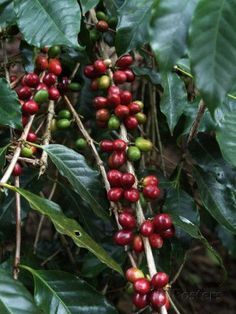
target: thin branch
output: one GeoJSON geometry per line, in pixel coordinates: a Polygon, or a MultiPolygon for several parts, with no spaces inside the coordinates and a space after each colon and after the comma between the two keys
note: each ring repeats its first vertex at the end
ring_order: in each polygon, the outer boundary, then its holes
{"type": "Polygon", "coordinates": [[[48,263],[50,261],[57,255],[61,252],[62,249],[60,248],[53,253],[53,254],[46,259],[40,264],[42,267],[48,263]]]}
{"type": "Polygon", "coordinates": [[[199,104],[199,107],[197,115],[191,127],[189,135],[187,141],[187,146],[196,135],[198,131],[198,128],[200,124],[202,118],[205,112],[206,106],[203,100],[201,100],[199,104]]]}
{"type": "Polygon", "coordinates": [[[80,66],[80,62],[77,62],[70,77],[69,78],[69,79],[71,82],[74,78],[80,66]]]}
{"type": "MultiPolygon", "coordinates": [[[[33,166],[37,166],[41,165],[41,163],[39,159],[35,159],[23,157],[18,157],[18,161],[24,162],[28,164],[32,164],[33,166]]],[[[6,158],[7,160],[11,161],[13,157],[12,155],[7,155],[6,158]]]]}
{"type": "Polygon", "coordinates": [[[177,308],[175,304],[170,296],[170,295],[167,291],[166,293],[169,299],[170,303],[171,304],[173,308],[176,313],[177,314],[181,314],[177,308]]]}
{"type": "MultiPolygon", "coordinates": [[[[20,260],[21,246],[21,203],[20,194],[16,192],[15,194],[16,204],[16,247],[15,252],[14,265],[13,276],[16,281],[18,279],[19,269],[20,260]]],[[[19,176],[18,176],[16,177],[15,178],[15,187],[19,188],[20,187],[20,183],[19,176]]]]}

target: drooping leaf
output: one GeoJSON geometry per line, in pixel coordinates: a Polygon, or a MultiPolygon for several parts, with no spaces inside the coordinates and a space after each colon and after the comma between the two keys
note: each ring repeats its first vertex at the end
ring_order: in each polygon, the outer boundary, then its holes
{"type": "Polygon", "coordinates": [[[161,83],[161,77],[159,73],[155,70],[151,68],[143,67],[133,66],[132,69],[134,72],[136,76],[144,77],[151,81],[152,84],[157,85],[161,83]]]}
{"type": "Polygon", "coordinates": [[[151,46],[154,52],[159,63],[159,65],[162,70],[166,70],[171,69],[178,59],[183,56],[186,50],[187,42],[187,37],[189,25],[197,2],[196,0],[178,0],[180,1],[172,0],[158,0],[154,7],[150,30],[151,46]]]}
{"type": "Polygon", "coordinates": [[[4,28],[13,24],[16,22],[16,17],[14,9],[13,2],[12,0],[2,0],[0,3],[0,27],[4,28]]]}
{"type": "Polygon", "coordinates": [[[133,49],[140,47],[148,41],[148,28],[151,10],[153,0],[142,1],[136,0],[126,0],[120,9],[118,10],[119,20],[117,27],[116,42],[115,44],[117,52],[120,55],[125,53],[133,49]]]}
{"type": "Polygon", "coordinates": [[[226,0],[210,1],[200,0],[196,8],[190,31],[190,58],[192,70],[196,81],[197,86],[201,93],[212,114],[217,107],[221,105],[225,98],[226,94],[232,86],[236,77],[236,35],[235,31],[236,23],[235,17],[236,5],[236,1],[224,1],[226,0]]]}
{"type": "Polygon", "coordinates": [[[90,10],[96,6],[99,2],[99,0],[80,0],[81,5],[82,9],[83,15],[90,10]]]}
{"type": "Polygon", "coordinates": [[[40,310],[36,306],[32,297],[28,290],[23,286],[21,282],[13,279],[12,276],[2,269],[0,269],[0,313],[3,314],[41,314],[40,310]]]}
{"type": "Polygon", "coordinates": [[[70,314],[78,314],[76,313],[85,314],[114,314],[118,312],[107,302],[104,296],[99,293],[92,287],[83,280],[69,273],[58,271],[36,270],[26,266],[22,266],[22,268],[30,272],[34,279],[35,290],[34,295],[35,301],[39,308],[43,310],[46,313],[50,313],[59,314],[63,313],[70,314]]]}
{"type": "Polygon", "coordinates": [[[177,74],[173,73],[163,74],[163,83],[164,93],[161,98],[160,107],[162,113],[166,116],[168,125],[172,135],[174,129],[188,102],[187,99],[187,95],[184,83],[178,76],[177,74]]]}
{"type": "Polygon", "coordinates": [[[40,0],[14,0],[16,15],[17,13],[18,25],[25,39],[28,43],[37,47],[51,46],[54,45],[64,45],[70,47],[78,47],[77,36],[79,32],[80,28],[81,14],[79,5],[76,0],[59,1],[55,0],[46,1],[40,0]]]}
{"type": "Polygon", "coordinates": [[[227,100],[221,108],[219,108],[218,116],[219,116],[217,128],[216,133],[216,137],[218,142],[221,149],[221,151],[225,159],[226,160],[236,167],[236,100],[234,100],[230,98],[227,99],[227,100]]]}
{"type": "Polygon", "coordinates": [[[93,240],[82,228],[76,221],[65,216],[61,210],[60,206],[53,202],[46,199],[40,197],[26,190],[8,185],[4,185],[8,188],[18,193],[28,201],[32,209],[36,210],[50,219],[54,225],[55,229],[60,233],[66,235],[71,238],[78,247],[86,248],[100,259],[100,261],[104,263],[109,267],[121,273],[123,273],[119,265],[108,255],[106,251],[93,240]]]}
{"type": "Polygon", "coordinates": [[[79,154],[73,150],[66,147],[66,146],[56,144],[52,145],[44,146],[42,148],[47,152],[50,158],[55,165],[58,169],[61,174],[66,177],[71,184],[74,189],[82,198],[85,201],[89,204],[96,215],[102,218],[107,218],[108,216],[104,209],[99,202],[99,199],[95,199],[97,195],[98,197],[99,187],[101,184],[98,179],[99,175],[97,171],[91,169],[87,164],[83,155],[79,154]]]}
{"type": "Polygon", "coordinates": [[[10,87],[6,80],[2,78],[0,78],[0,125],[7,125],[14,128],[22,128],[21,119],[22,113],[21,115],[21,110],[17,95],[10,87]]]}

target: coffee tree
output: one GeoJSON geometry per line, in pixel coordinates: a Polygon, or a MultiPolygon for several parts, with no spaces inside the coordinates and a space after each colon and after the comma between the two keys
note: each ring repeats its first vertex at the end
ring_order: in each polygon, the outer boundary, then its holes
{"type": "Polygon", "coordinates": [[[158,313],[178,312],[179,300],[172,290],[192,249],[199,246],[214,257],[225,274],[222,258],[212,245],[208,229],[230,249],[236,230],[235,176],[236,156],[236,103],[235,84],[236,68],[235,1],[173,0],[105,0],[79,1],[3,0],[0,5],[1,64],[0,93],[0,166],[1,172],[0,245],[0,313],[158,313]],[[125,306],[121,307],[121,301],[125,299],[125,306]]]}

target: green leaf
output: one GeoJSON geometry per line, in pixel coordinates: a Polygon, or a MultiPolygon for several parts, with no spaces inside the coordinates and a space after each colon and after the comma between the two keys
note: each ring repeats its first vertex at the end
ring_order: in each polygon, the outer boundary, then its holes
{"type": "Polygon", "coordinates": [[[106,251],[93,240],[82,228],[76,221],[65,216],[61,210],[60,206],[53,202],[46,199],[40,197],[26,190],[8,185],[5,185],[5,187],[17,192],[28,201],[32,209],[36,210],[42,214],[48,216],[54,225],[55,229],[60,233],[66,235],[71,238],[78,247],[85,248],[91,252],[100,259],[100,261],[104,263],[109,267],[115,270],[120,273],[122,273],[120,266],[108,255],[106,251]]]}
{"type": "Polygon", "coordinates": [[[164,93],[161,98],[160,107],[162,113],[166,116],[168,125],[172,135],[173,135],[173,131],[180,117],[183,113],[186,106],[188,102],[187,99],[187,95],[184,83],[178,76],[177,74],[173,73],[163,74],[163,83],[164,93]]]}
{"type": "Polygon", "coordinates": [[[99,0],[80,0],[80,2],[82,9],[83,15],[91,9],[95,7],[99,2],[99,0]]]}
{"type": "Polygon", "coordinates": [[[26,41],[30,44],[39,47],[58,45],[64,45],[70,47],[78,47],[77,36],[80,30],[81,13],[80,8],[76,0],[59,1],[55,0],[46,1],[42,0],[15,0],[14,3],[18,21],[18,25],[26,41]]]}
{"type": "Polygon", "coordinates": [[[0,79],[0,125],[7,125],[14,128],[22,128],[21,120],[21,116],[22,117],[20,104],[18,100],[17,95],[10,87],[5,79],[1,78],[0,79]]]}
{"type": "Polygon", "coordinates": [[[97,196],[97,193],[101,184],[98,179],[99,175],[97,171],[91,169],[87,164],[85,159],[83,155],[79,154],[73,150],[66,147],[62,145],[54,144],[56,145],[41,146],[48,154],[50,158],[55,165],[58,169],[61,174],[66,177],[71,184],[74,189],[81,197],[85,201],[91,206],[91,208],[97,216],[106,219],[108,215],[95,197],[97,196]]]}
{"type": "Polygon", "coordinates": [[[113,16],[117,16],[117,12],[119,9],[123,4],[125,0],[103,0],[103,3],[106,8],[108,13],[113,16]]]}
{"type": "Polygon", "coordinates": [[[31,295],[28,291],[22,284],[22,283],[13,279],[12,276],[5,271],[0,269],[0,313],[3,314],[39,314],[41,313],[34,303],[33,299],[31,295]]]}
{"type": "Polygon", "coordinates": [[[118,10],[119,20],[117,27],[116,40],[115,46],[118,54],[120,55],[125,53],[131,50],[139,47],[144,45],[148,40],[148,28],[151,11],[152,4],[152,0],[143,1],[135,0],[126,0],[122,7],[118,10]]]}
{"type": "Polygon", "coordinates": [[[6,160],[6,158],[5,158],[7,150],[9,146],[9,144],[5,146],[0,148],[0,170],[4,167],[6,160]]]}
{"type": "Polygon", "coordinates": [[[0,27],[5,28],[15,23],[16,21],[16,17],[14,9],[13,2],[12,0],[2,0],[0,3],[0,27]]]}
{"type": "Polygon", "coordinates": [[[22,58],[22,62],[25,70],[27,72],[34,72],[34,68],[35,66],[34,62],[35,54],[34,47],[27,44],[27,42],[23,40],[21,40],[20,47],[21,54],[22,58]]]}
{"type": "Polygon", "coordinates": [[[226,94],[233,85],[236,75],[236,35],[235,31],[236,25],[235,15],[236,9],[236,2],[223,0],[211,1],[200,0],[195,11],[191,27],[190,36],[190,57],[192,72],[196,80],[196,84],[202,95],[212,114],[217,107],[224,101],[226,94]]]}
{"type": "Polygon", "coordinates": [[[153,12],[153,16],[150,29],[151,45],[154,52],[159,63],[159,65],[162,70],[166,70],[171,69],[178,59],[183,56],[186,50],[186,42],[188,31],[189,26],[196,4],[197,0],[157,0],[153,12]]]}
{"type": "Polygon", "coordinates": [[[226,160],[236,167],[236,101],[228,98],[228,99],[221,108],[219,108],[218,116],[219,116],[217,128],[216,133],[216,137],[220,147],[223,155],[225,159],[226,160]]]}
{"type": "Polygon", "coordinates": [[[139,76],[147,78],[152,84],[156,85],[161,84],[161,77],[159,73],[155,70],[151,68],[143,67],[133,66],[132,69],[136,76],[139,76]]]}
{"type": "Polygon", "coordinates": [[[116,314],[117,312],[106,300],[103,295],[99,293],[92,287],[84,281],[77,277],[69,273],[58,271],[35,270],[27,266],[22,265],[22,268],[30,272],[34,279],[35,288],[34,295],[36,304],[46,313],[61,314],[98,314],[116,314]]]}

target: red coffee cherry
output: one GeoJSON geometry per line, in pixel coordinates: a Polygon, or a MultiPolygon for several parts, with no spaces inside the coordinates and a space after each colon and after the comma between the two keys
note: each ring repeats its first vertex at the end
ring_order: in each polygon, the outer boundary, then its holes
{"type": "Polygon", "coordinates": [[[155,229],[156,230],[159,232],[159,231],[163,231],[172,227],[172,220],[169,214],[162,213],[164,214],[158,214],[154,217],[153,221],[155,229]]]}
{"type": "Polygon", "coordinates": [[[153,221],[151,220],[147,220],[143,222],[140,227],[140,233],[145,237],[149,237],[150,235],[154,233],[154,228],[153,221]]]}
{"type": "Polygon", "coordinates": [[[123,173],[120,181],[121,182],[121,186],[125,189],[129,189],[134,185],[135,181],[135,176],[131,173],[124,173],[124,175],[123,173]]]}
{"type": "Polygon", "coordinates": [[[143,195],[147,198],[152,200],[155,199],[159,198],[160,194],[160,189],[155,185],[148,185],[143,188],[143,195]]]}
{"type": "Polygon", "coordinates": [[[113,141],[109,140],[102,140],[100,143],[100,149],[104,152],[112,152],[113,150],[113,141]]]}
{"type": "Polygon", "coordinates": [[[36,59],[36,65],[37,69],[40,69],[38,70],[43,71],[47,69],[48,67],[48,59],[46,57],[39,55],[38,55],[36,59]]]}
{"type": "Polygon", "coordinates": [[[27,141],[32,142],[33,143],[37,141],[37,134],[33,132],[29,132],[27,136],[27,141]]]}
{"type": "Polygon", "coordinates": [[[131,115],[135,114],[141,111],[140,107],[137,103],[133,102],[134,103],[131,103],[128,105],[129,111],[131,115]]]}
{"type": "Polygon", "coordinates": [[[107,107],[107,100],[106,98],[101,96],[98,96],[94,98],[93,103],[94,108],[98,110],[99,109],[101,109],[107,107]]]}
{"type": "Polygon", "coordinates": [[[10,82],[12,83],[17,80],[17,76],[15,75],[11,75],[10,78],[10,82]]]}
{"type": "Polygon", "coordinates": [[[132,301],[135,306],[139,309],[142,309],[146,307],[149,303],[149,298],[147,294],[145,294],[135,293],[133,296],[132,301]]]}
{"type": "Polygon", "coordinates": [[[124,71],[122,71],[118,70],[114,72],[113,76],[113,80],[115,84],[122,84],[126,82],[127,78],[127,77],[124,71]]]}
{"type": "Polygon", "coordinates": [[[154,185],[158,186],[157,185],[159,184],[159,180],[156,176],[152,175],[151,175],[144,177],[143,182],[142,181],[143,186],[154,185]]]}
{"type": "Polygon", "coordinates": [[[134,251],[138,253],[139,253],[143,252],[144,248],[142,237],[139,235],[135,235],[133,241],[132,246],[134,251]]]}
{"type": "Polygon", "coordinates": [[[28,100],[30,101],[25,102],[22,107],[23,112],[28,114],[33,115],[37,113],[39,109],[39,107],[37,103],[33,100],[28,100]]]}
{"type": "Polygon", "coordinates": [[[50,59],[49,62],[48,70],[49,72],[55,74],[53,75],[59,76],[61,74],[62,70],[61,64],[59,60],[57,59],[50,59]]]}
{"type": "Polygon", "coordinates": [[[22,166],[18,163],[16,163],[13,169],[12,174],[14,176],[20,176],[21,175],[23,170],[22,166]]]}
{"type": "Polygon", "coordinates": [[[123,105],[127,105],[131,103],[132,101],[132,95],[130,91],[126,90],[122,91],[121,90],[120,97],[120,103],[123,105]]]}
{"type": "Polygon", "coordinates": [[[136,202],[138,201],[140,196],[139,191],[135,188],[131,188],[127,190],[125,190],[124,194],[124,198],[128,201],[134,203],[132,202],[136,202]]]}
{"type": "Polygon", "coordinates": [[[122,56],[117,60],[115,65],[118,67],[122,68],[126,68],[130,66],[131,64],[132,66],[133,61],[133,57],[131,55],[127,54],[122,56]]]}
{"type": "Polygon", "coordinates": [[[96,26],[97,30],[99,30],[101,32],[106,32],[109,28],[109,26],[107,22],[103,20],[101,20],[97,22],[96,26]]]}
{"type": "Polygon", "coordinates": [[[29,74],[25,75],[24,80],[25,84],[30,87],[36,87],[39,83],[40,81],[38,75],[34,73],[27,73],[29,74]]]}
{"type": "Polygon", "coordinates": [[[47,85],[49,87],[56,83],[57,78],[56,77],[53,73],[48,73],[44,76],[43,81],[43,83],[47,85]]]}
{"type": "Polygon", "coordinates": [[[29,116],[27,115],[22,115],[22,125],[25,126],[27,125],[25,124],[27,124],[29,120],[29,116]]]}
{"type": "Polygon", "coordinates": [[[120,95],[121,91],[119,87],[114,85],[113,85],[109,87],[108,90],[108,95],[112,95],[117,94],[115,95],[120,95]]]}
{"type": "Polygon", "coordinates": [[[173,225],[171,227],[167,229],[160,232],[160,233],[162,237],[162,238],[166,239],[168,238],[172,238],[175,234],[175,229],[173,225]]]}
{"type": "Polygon", "coordinates": [[[130,214],[134,215],[134,209],[131,207],[123,207],[122,210],[124,212],[130,213],[130,214]]]}
{"type": "Polygon", "coordinates": [[[104,122],[107,122],[108,121],[110,117],[110,113],[108,109],[99,109],[96,113],[96,120],[104,122]]]}
{"type": "Polygon", "coordinates": [[[125,151],[127,147],[127,143],[123,140],[121,139],[117,139],[113,141],[113,145],[114,151],[120,152],[125,151]]]}
{"type": "Polygon", "coordinates": [[[105,73],[107,69],[106,64],[102,61],[104,60],[96,60],[93,65],[95,70],[98,74],[103,74],[105,73]]]}
{"type": "Polygon", "coordinates": [[[133,286],[136,292],[140,293],[141,294],[148,294],[150,292],[151,288],[150,281],[148,279],[144,278],[139,278],[141,279],[137,279],[134,283],[133,286]]]}
{"type": "Polygon", "coordinates": [[[154,233],[149,236],[149,241],[152,248],[154,248],[158,249],[162,247],[163,245],[163,240],[161,236],[158,234],[154,233]]]}
{"type": "Polygon", "coordinates": [[[140,269],[134,267],[130,267],[132,268],[127,269],[126,273],[126,277],[127,281],[134,283],[137,279],[144,278],[144,274],[143,273],[140,269]]]}
{"type": "Polygon", "coordinates": [[[126,153],[124,152],[113,152],[109,159],[110,162],[108,162],[109,166],[111,166],[111,168],[118,168],[125,164],[125,163],[127,159],[126,157],[126,153]]]}
{"type": "Polygon", "coordinates": [[[127,82],[133,82],[135,80],[135,76],[134,72],[130,69],[125,69],[124,71],[126,75],[127,79],[127,82]]]}
{"type": "Polygon", "coordinates": [[[39,83],[36,89],[36,91],[42,90],[46,90],[48,93],[48,88],[46,84],[42,83],[39,83]]]}
{"type": "Polygon", "coordinates": [[[91,90],[96,91],[98,90],[98,83],[97,79],[96,79],[92,80],[92,81],[90,86],[91,90]]]}
{"type": "Polygon", "coordinates": [[[151,285],[156,289],[162,288],[167,285],[167,284],[169,281],[169,276],[164,272],[158,272],[152,277],[151,281],[151,285]]]}
{"type": "Polygon", "coordinates": [[[59,99],[60,95],[60,94],[59,90],[55,87],[51,86],[53,87],[50,87],[48,91],[50,101],[51,100],[57,101],[59,99]]]}
{"type": "Polygon", "coordinates": [[[112,202],[119,202],[121,199],[123,195],[123,189],[121,188],[112,188],[108,191],[107,196],[108,200],[112,202]]]}
{"type": "Polygon", "coordinates": [[[114,107],[118,106],[120,103],[120,98],[119,94],[108,94],[107,98],[107,102],[109,106],[114,107]]]}
{"type": "Polygon", "coordinates": [[[128,116],[124,121],[124,123],[127,129],[128,129],[132,130],[137,128],[138,126],[138,122],[136,118],[137,117],[132,116],[128,116]]]}
{"type": "Polygon", "coordinates": [[[161,307],[165,305],[167,300],[166,293],[162,289],[151,291],[150,300],[151,305],[154,310],[158,310],[161,307]]]}
{"type": "Polygon", "coordinates": [[[128,245],[133,239],[133,232],[129,230],[120,230],[115,233],[113,238],[115,243],[118,245],[123,246],[128,245]]]}
{"type": "Polygon", "coordinates": [[[22,86],[21,88],[17,90],[17,94],[20,100],[28,100],[32,95],[31,89],[27,86],[22,86]]]}
{"type": "Polygon", "coordinates": [[[127,212],[123,212],[119,214],[118,219],[119,222],[122,227],[127,230],[133,230],[136,226],[136,221],[135,217],[131,214],[127,212]]]}
{"type": "Polygon", "coordinates": [[[97,77],[97,74],[95,72],[94,66],[90,64],[86,66],[85,65],[84,71],[84,75],[89,78],[93,78],[97,77]]]}
{"type": "Polygon", "coordinates": [[[117,117],[121,119],[122,119],[129,116],[129,108],[126,106],[122,105],[118,105],[115,109],[114,112],[117,117]]]}
{"type": "Polygon", "coordinates": [[[112,188],[113,187],[120,187],[121,185],[121,181],[122,173],[120,171],[112,169],[113,170],[108,171],[107,176],[107,178],[112,188]]]}

